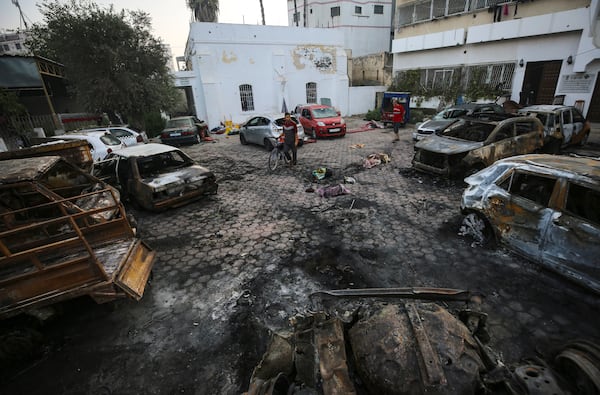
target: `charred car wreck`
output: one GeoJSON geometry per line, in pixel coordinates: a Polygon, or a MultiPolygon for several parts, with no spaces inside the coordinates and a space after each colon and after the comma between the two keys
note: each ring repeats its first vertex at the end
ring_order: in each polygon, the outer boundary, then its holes
{"type": "Polygon", "coordinates": [[[415,151],[412,163],[414,168],[418,170],[453,177],[460,177],[480,170],[500,159],[516,155],[531,153],[543,147],[543,126],[539,120],[533,117],[513,117],[507,116],[496,116],[501,120],[486,120],[463,118],[444,129],[439,136],[433,135],[415,144],[415,151]]]}
{"type": "Polygon", "coordinates": [[[204,196],[217,193],[218,186],[215,175],[208,169],[197,164],[187,155],[177,148],[167,145],[150,143],[126,148],[110,154],[106,160],[94,165],[93,174],[119,189],[123,196],[142,208],[153,211],[159,211],[171,207],[178,207],[198,199],[204,196]]]}
{"type": "Polygon", "coordinates": [[[460,233],[473,235],[482,243],[497,240],[522,255],[600,294],[600,161],[596,159],[549,155],[525,155],[504,159],[464,180],[470,186],[462,193],[461,210],[466,216],[460,233]]]}
{"type": "Polygon", "coordinates": [[[84,295],[91,296],[96,302],[101,303],[128,296],[138,301],[142,296],[154,262],[155,253],[144,243],[135,237],[135,233],[129,222],[117,191],[69,162],[59,157],[39,157],[0,161],[0,317],[4,318],[33,308],[84,295]]]}
{"type": "Polygon", "coordinates": [[[487,329],[487,314],[478,310],[482,296],[463,290],[432,288],[393,288],[389,289],[351,289],[327,291],[312,295],[322,300],[305,312],[289,318],[292,330],[274,333],[263,357],[254,369],[246,395],[301,394],[382,394],[399,395],[432,394],[549,394],[564,395],[572,393],[594,394],[600,387],[594,375],[600,367],[600,351],[594,343],[583,341],[568,343],[551,355],[552,365],[539,357],[513,366],[504,363],[487,344],[490,339],[487,329]],[[450,309],[432,301],[461,302],[467,304],[450,309]],[[342,298],[337,301],[323,301],[332,297],[342,298]],[[396,299],[417,299],[404,302],[396,299]]]}

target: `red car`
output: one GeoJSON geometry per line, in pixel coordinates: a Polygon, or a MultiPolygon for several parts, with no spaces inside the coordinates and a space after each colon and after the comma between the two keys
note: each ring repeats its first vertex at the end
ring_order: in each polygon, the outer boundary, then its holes
{"type": "Polygon", "coordinates": [[[333,137],[337,136],[342,137],[346,135],[346,126],[345,122],[338,112],[332,107],[324,105],[314,104],[299,107],[297,113],[298,118],[302,125],[306,134],[310,135],[314,138],[323,137],[333,137]]]}

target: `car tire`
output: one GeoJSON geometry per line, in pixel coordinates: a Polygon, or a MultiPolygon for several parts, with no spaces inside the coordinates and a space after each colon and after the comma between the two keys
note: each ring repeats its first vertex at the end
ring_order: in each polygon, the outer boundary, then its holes
{"type": "Polygon", "coordinates": [[[247,145],[248,143],[246,139],[243,134],[240,133],[240,143],[243,145],[247,145]]]}
{"type": "Polygon", "coordinates": [[[200,144],[202,141],[201,136],[198,134],[196,134],[195,139],[195,144],[200,144]]]}
{"type": "Polygon", "coordinates": [[[474,241],[476,243],[484,247],[492,247],[496,245],[495,235],[491,226],[486,217],[477,212],[473,211],[464,216],[459,233],[459,234],[465,236],[471,237],[474,241]]]}

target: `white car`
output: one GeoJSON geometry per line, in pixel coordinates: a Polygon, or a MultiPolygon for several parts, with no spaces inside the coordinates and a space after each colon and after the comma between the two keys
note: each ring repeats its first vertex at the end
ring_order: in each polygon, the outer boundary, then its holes
{"type": "Polygon", "coordinates": [[[125,148],[127,146],[123,142],[111,134],[104,131],[81,131],[77,133],[70,133],[53,137],[56,140],[86,140],[88,144],[94,161],[99,161],[104,159],[109,154],[115,151],[125,148]]]}
{"type": "Polygon", "coordinates": [[[90,131],[98,131],[107,132],[118,138],[120,140],[127,146],[133,146],[139,144],[147,143],[148,139],[145,132],[139,132],[127,126],[107,126],[107,127],[82,130],[81,133],[86,133],[90,131]]]}

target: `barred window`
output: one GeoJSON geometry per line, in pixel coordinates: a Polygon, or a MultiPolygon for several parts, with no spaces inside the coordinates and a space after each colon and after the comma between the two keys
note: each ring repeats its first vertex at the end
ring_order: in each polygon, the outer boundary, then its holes
{"type": "Polygon", "coordinates": [[[358,6],[355,6],[355,14],[362,14],[362,7],[358,6]]]}
{"type": "Polygon", "coordinates": [[[384,8],[383,5],[374,5],[374,14],[381,14],[381,16],[384,12],[384,8]]]}
{"type": "Polygon", "coordinates": [[[446,16],[459,14],[482,9],[485,9],[498,4],[507,2],[505,0],[419,0],[403,5],[397,8],[397,26],[403,26],[446,16]]]}
{"type": "Polygon", "coordinates": [[[240,96],[242,111],[254,111],[253,94],[252,89],[252,85],[247,84],[239,85],[240,96]]]}
{"type": "Polygon", "coordinates": [[[308,82],[306,85],[306,102],[309,103],[317,103],[317,84],[314,82],[308,82]]]}
{"type": "Polygon", "coordinates": [[[331,17],[340,16],[341,11],[340,10],[340,6],[335,6],[337,7],[331,7],[331,17]]]}
{"type": "Polygon", "coordinates": [[[300,20],[300,14],[299,12],[295,12],[293,15],[293,22],[299,22],[300,20]]]}

